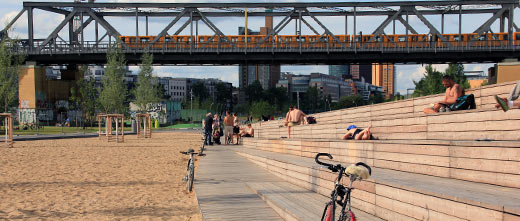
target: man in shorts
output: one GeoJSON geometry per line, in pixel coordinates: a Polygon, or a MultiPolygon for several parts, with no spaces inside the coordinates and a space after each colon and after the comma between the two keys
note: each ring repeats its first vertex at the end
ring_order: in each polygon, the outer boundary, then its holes
{"type": "Polygon", "coordinates": [[[235,137],[237,138],[237,142],[234,144],[238,145],[240,129],[240,122],[238,117],[235,112],[234,114],[233,112],[233,135],[231,140],[233,144],[233,138],[235,137]]]}
{"type": "Polygon", "coordinates": [[[424,113],[427,114],[432,114],[437,113],[442,109],[450,108],[449,107],[450,105],[456,103],[458,98],[464,95],[462,89],[459,84],[456,84],[451,76],[445,74],[442,78],[442,83],[445,88],[446,86],[446,90],[444,99],[434,104],[433,107],[424,109],[424,113]]]}
{"type": "Polygon", "coordinates": [[[233,133],[233,117],[231,116],[229,111],[226,111],[226,115],[224,119],[224,134],[225,144],[228,145],[231,137],[233,133]]]}
{"type": "MultiPolygon", "coordinates": [[[[502,99],[504,104],[503,110],[506,111],[512,108],[516,107],[520,107],[520,101],[517,101],[520,95],[520,79],[516,84],[515,86],[507,98],[498,98],[498,99],[502,99]],[[507,107],[506,105],[507,103],[507,107]]],[[[501,108],[501,106],[499,103],[494,106],[497,108],[501,108]]],[[[499,102],[498,100],[496,101],[499,102]]]]}
{"type": "Polygon", "coordinates": [[[291,127],[299,125],[304,123],[306,114],[300,110],[295,106],[293,106],[293,110],[289,112],[288,127],[288,138],[290,138],[290,137],[291,131],[290,133],[291,127]]]}

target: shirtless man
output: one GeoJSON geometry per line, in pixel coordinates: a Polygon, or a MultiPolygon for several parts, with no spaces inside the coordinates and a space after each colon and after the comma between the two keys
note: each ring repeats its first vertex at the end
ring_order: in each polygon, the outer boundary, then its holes
{"type": "Polygon", "coordinates": [[[289,110],[286,115],[284,125],[287,126],[288,126],[289,120],[289,115],[290,113],[293,109],[292,105],[291,107],[290,105],[289,110]]]}
{"type": "Polygon", "coordinates": [[[445,97],[444,100],[437,103],[432,107],[434,108],[428,108],[424,109],[424,114],[429,114],[438,113],[439,111],[442,107],[449,108],[450,105],[456,103],[458,97],[463,96],[462,88],[461,88],[459,84],[456,84],[451,76],[447,75],[446,75],[442,77],[442,83],[444,87],[446,87],[445,97]]]}
{"type": "MultiPolygon", "coordinates": [[[[520,97],[520,79],[516,84],[515,86],[507,98],[500,98],[503,99],[507,104],[507,105],[510,109],[516,107],[520,107],[520,101],[516,100],[520,97]]],[[[495,106],[496,108],[500,108],[500,104],[496,104],[495,106]]],[[[507,111],[506,109],[505,111],[507,111]]]]}
{"type": "Polygon", "coordinates": [[[296,126],[301,124],[304,123],[305,117],[306,116],[305,113],[304,113],[295,106],[293,106],[293,110],[288,113],[289,117],[288,115],[288,138],[290,138],[290,130],[292,126],[296,126]]]}

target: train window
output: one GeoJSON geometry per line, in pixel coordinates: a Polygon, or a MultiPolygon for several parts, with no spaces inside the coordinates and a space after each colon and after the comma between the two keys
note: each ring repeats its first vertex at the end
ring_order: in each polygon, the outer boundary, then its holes
{"type": "MultiPolygon", "coordinates": [[[[515,37],[516,40],[520,40],[520,34],[516,34],[515,37]]],[[[507,39],[507,34],[506,36],[505,34],[504,39],[507,40],[506,37],[507,39]]]]}
{"type": "Polygon", "coordinates": [[[401,42],[405,42],[406,40],[406,36],[400,36],[399,38],[398,36],[398,41],[401,42]]]}
{"type": "Polygon", "coordinates": [[[199,38],[199,42],[203,43],[204,42],[204,38],[200,37],[202,38],[199,38]]]}
{"type": "Polygon", "coordinates": [[[132,37],[133,38],[129,38],[130,42],[131,43],[135,43],[136,41],[136,39],[132,37]]]}
{"type": "Polygon", "coordinates": [[[380,42],[381,40],[382,39],[378,36],[375,37],[375,42],[380,42]]]}
{"type": "MultiPolygon", "coordinates": [[[[459,36],[454,36],[453,40],[455,41],[459,41],[460,40],[459,36]]],[[[463,35],[463,37],[464,37],[464,36],[463,35]]]]}
{"type": "Polygon", "coordinates": [[[182,37],[178,37],[177,40],[177,42],[183,42],[183,38],[182,37]]]}
{"type": "MultiPolygon", "coordinates": [[[[509,35],[507,34],[504,35],[504,40],[508,40],[509,35]]],[[[517,40],[519,36],[517,34],[517,40]]]]}
{"type": "Polygon", "coordinates": [[[146,38],[141,38],[140,41],[141,39],[141,43],[146,43],[150,42],[150,39],[146,38]]]}
{"type": "Polygon", "coordinates": [[[486,40],[486,36],[484,35],[485,36],[481,36],[483,35],[479,36],[479,40],[481,41],[486,40]]]}
{"type": "Polygon", "coordinates": [[[247,37],[247,42],[252,42],[251,39],[251,37],[247,37]]]}
{"type": "Polygon", "coordinates": [[[173,41],[171,37],[165,37],[165,42],[172,42],[173,41]]]}
{"type": "Polygon", "coordinates": [[[358,42],[362,41],[361,40],[361,38],[359,37],[355,37],[355,41],[358,42]]]}

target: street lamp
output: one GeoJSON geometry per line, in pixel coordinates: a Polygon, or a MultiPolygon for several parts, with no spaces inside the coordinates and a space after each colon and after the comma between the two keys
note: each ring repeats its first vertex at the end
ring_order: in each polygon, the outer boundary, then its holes
{"type": "MultiPolygon", "coordinates": [[[[407,100],[409,97],[409,91],[413,91],[416,89],[412,88],[407,88],[407,100]]],[[[413,95],[413,94],[412,93],[412,95],[413,95]]]]}

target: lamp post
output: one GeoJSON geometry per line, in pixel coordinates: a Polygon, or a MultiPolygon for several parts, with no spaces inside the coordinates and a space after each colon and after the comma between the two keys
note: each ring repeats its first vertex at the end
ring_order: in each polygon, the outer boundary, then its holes
{"type": "Polygon", "coordinates": [[[192,116],[193,108],[193,92],[191,88],[190,90],[190,104],[191,102],[190,106],[191,104],[190,115],[190,119],[192,125],[193,123],[193,114],[192,116]]]}

